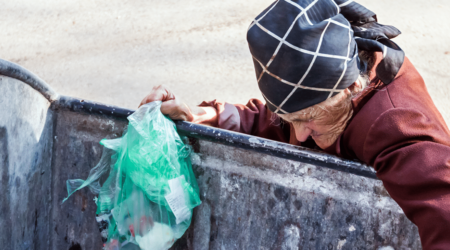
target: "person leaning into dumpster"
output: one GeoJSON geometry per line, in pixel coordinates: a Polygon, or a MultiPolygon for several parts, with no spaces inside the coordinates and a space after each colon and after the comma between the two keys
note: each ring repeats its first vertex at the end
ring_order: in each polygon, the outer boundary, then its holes
{"type": "Polygon", "coordinates": [[[423,249],[450,249],[450,132],[429,94],[423,79],[399,46],[390,40],[401,33],[395,27],[378,24],[374,13],[352,0],[278,0],[257,16],[248,29],[247,38],[255,68],[257,81],[265,102],[252,98],[246,105],[235,105],[218,101],[204,102],[197,107],[189,107],[165,86],[156,86],[140,105],[153,101],[163,101],[161,111],[174,119],[189,121],[303,146],[312,139],[315,144],[326,152],[349,159],[357,159],[373,167],[390,195],[400,206],[408,218],[418,227],[423,249]]]}

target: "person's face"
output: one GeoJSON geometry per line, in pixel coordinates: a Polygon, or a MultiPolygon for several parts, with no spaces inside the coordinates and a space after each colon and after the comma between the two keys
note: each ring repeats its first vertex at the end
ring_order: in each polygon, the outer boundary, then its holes
{"type": "Polygon", "coordinates": [[[295,134],[298,141],[303,142],[310,136],[311,136],[318,146],[323,149],[327,148],[333,144],[344,130],[346,125],[352,114],[352,110],[350,100],[348,99],[349,91],[342,91],[341,93],[323,102],[305,109],[289,114],[278,114],[281,118],[292,124],[295,131],[295,134]]]}

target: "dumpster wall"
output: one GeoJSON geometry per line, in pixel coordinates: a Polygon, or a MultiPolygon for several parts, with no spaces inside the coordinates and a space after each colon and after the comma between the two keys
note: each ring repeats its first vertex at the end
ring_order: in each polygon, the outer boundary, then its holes
{"type": "Polygon", "coordinates": [[[53,250],[70,249],[75,250],[102,249],[102,243],[95,217],[96,209],[96,205],[93,200],[95,196],[86,188],[79,191],[72,195],[65,203],[61,205],[62,200],[67,196],[66,181],[69,179],[86,179],[90,170],[96,165],[100,158],[102,153],[102,148],[98,141],[104,138],[114,138],[121,135],[127,123],[123,120],[111,119],[104,116],[94,115],[89,115],[63,110],[58,110],[55,121],[55,130],[53,158],[52,166],[53,170],[52,187],[52,205],[53,209],[51,225],[52,232],[51,236],[52,246],[53,250]]]}
{"type": "Polygon", "coordinates": [[[192,156],[194,170],[198,180],[202,202],[195,212],[195,218],[184,242],[180,239],[179,244],[184,243],[187,247],[180,246],[173,249],[421,249],[416,227],[407,219],[398,205],[391,199],[380,181],[321,167],[283,159],[259,153],[249,153],[248,151],[205,141],[199,141],[198,154],[192,156]]]}
{"type": "MultiPolygon", "coordinates": [[[[416,227],[408,220],[395,202],[391,199],[382,185],[381,181],[322,167],[284,159],[203,140],[192,140],[195,151],[192,155],[193,168],[199,183],[202,204],[194,210],[194,219],[190,228],[182,239],[178,240],[172,249],[377,249],[390,246],[394,249],[421,249],[416,227]]],[[[102,115],[80,113],[64,110],[57,110],[53,159],[53,220],[52,229],[56,232],[52,235],[53,249],[68,249],[72,246],[79,246],[83,249],[100,249],[101,245],[100,238],[95,220],[95,208],[94,197],[88,189],[81,190],[60,207],[59,202],[66,196],[65,180],[76,178],[86,178],[89,171],[101,157],[101,150],[97,142],[106,137],[110,138],[120,136],[126,124],[126,120],[116,119],[102,115]]]]}
{"type": "Polygon", "coordinates": [[[22,82],[8,77],[0,76],[0,186],[1,190],[0,199],[0,243],[1,249],[49,249],[49,237],[50,232],[49,223],[51,211],[51,184],[52,172],[51,168],[52,154],[52,141],[54,112],[48,108],[50,104],[41,94],[22,82]]]}

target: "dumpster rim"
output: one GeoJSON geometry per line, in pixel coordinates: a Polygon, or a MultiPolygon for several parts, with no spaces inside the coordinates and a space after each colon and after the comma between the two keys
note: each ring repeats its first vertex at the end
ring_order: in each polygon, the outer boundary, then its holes
{"type": "Polygon", "coordinates": [[[0,74],[11,78],[19,80],[27,84],[34,89],[40,93],[51,103],[56,102],[59,98],[59,94],[49,85],[43,80],[33,73],[25,68],[15,63],[4,60],[0,58],[0,74]]]}
{"type": "MultiPolygon", "coordinates": [[[[345,159],[317,150],[293,145],[259,137],[223,129],[202,125],[184,121],[174,121],[176,125],[178,132],[182,135],[198,139],[205,140],[225,145],[252,151],[290,160],[297,161],[336,170],[353,174],[373,179],[378,179],[375,170],[369,166],[358,162],[345,159]]],[[[59,100],[51,105],[55,109],[62,109],[82,113],[97,115],[125,120],[130,115],[136,111],[112,105],[107,105],[83,99],[66,96],[60,96],[59,100]]]]}

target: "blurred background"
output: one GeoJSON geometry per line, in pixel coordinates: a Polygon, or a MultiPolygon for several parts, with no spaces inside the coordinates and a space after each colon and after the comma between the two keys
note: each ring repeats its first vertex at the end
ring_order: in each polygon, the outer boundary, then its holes
{"type": "MultiPolygon", "coordinates": [[[[246,41],[246,31],[252,19],[268,6],[273,0],[163,0],[13,0],[0,0],[0,58],[17,63],[37,74],[61,94],[135,109],[146,94],[156,85],[165,84],[190,105],[198,104],[202,101],[216,99],[233,103],[246,103],[249,98],[261,98],[258,88],[251,58],[246,41]]],[[[404,33],[394,40],[400,45],[424,78],[432,97],[449,125],[450,122],[450,0],[425,1],[421,0],[361,0],[357,1],[377,13],[379,23],[394,25],[404,33]]]]}

